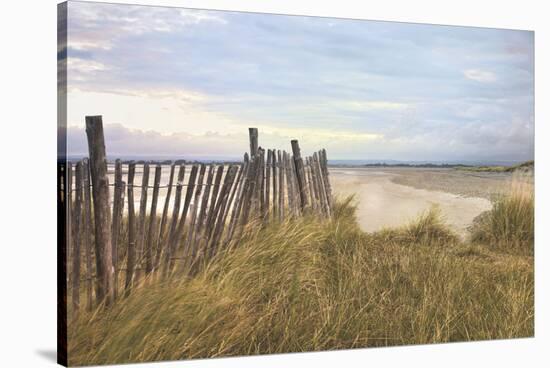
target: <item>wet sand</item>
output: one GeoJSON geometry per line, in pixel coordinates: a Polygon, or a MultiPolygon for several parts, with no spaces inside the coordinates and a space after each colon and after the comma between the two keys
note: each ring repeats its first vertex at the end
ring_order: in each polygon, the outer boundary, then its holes
{"type": "MultiPolygon", "coordinates": [[[[396,227],[406,224],[433,206],[439,207],[446,223],[462,236],[466,236],[468,227],[476,216],[491,208],[491,203],[487,198],[491,195],[473,196],[466,193],[460,193],[441,190],[425,189],[421,187],[424,179],[428,188],[436,187],[449,180],[449,175],[456,175],[452,172],[417,169],[393,169],[389,170],[362,168],[355,168],[345,169],[335,168],[330,171],[334,195],[343,196],[354,194],[358,205],[358,219],[363,230],[370,232],[375,231],[388,227],[396,227]],[[414,181],[415,186],[399,184],[404,180],[414,181]]],[[[500,184],[494,187],[478,183],[476,178],[472,179],[463,178],[462,189],[467,191],[467,182],[474,188],[483,188],[487,191],[496,191],[500,184]]]]}

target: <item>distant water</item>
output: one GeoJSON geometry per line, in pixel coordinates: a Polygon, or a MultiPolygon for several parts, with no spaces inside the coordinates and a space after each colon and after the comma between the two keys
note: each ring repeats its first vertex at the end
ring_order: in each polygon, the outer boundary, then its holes
{"type": "MultiPolygon", "coordinates": [[[[328,165],[345,166],[358,166],[378,164],[397,165],[427,165],[425,164],[441,165],[445,164],[450,165],[492,166],[510,166],[524,162],[526,160],[450,160],[446,161],[436,160],[420,160],[416,161],[408,160],[376,159],[359,159],[347,160],[343,159],[337,160],[332,160],[328,159],[328,165]]],[[[168,161],[185,160],[189,162],[200,162],[204,163],[219,162],[237,162],[242,161],[243,157],[239,156],[178,156],[156,155],[141,156],[137,155],[118,155],[112,157],[108,155],[108,161],[111,162],[118,158],[124,161],[168,161]]],[[[83,158],[83,155],[69,155],[68,158],[71,161],[77,161],[83,158]]]]}
{"type": "Polygon", "coordinates": [[[391,160],[366,159],[364,160],[328,160],[328,165],[358,166],[378,164],[395,165],[425,165],[429,164],[438,165],[461,165],[484,166],[509,166],[525,162],[521,160],[514,160],[502,161],[495,160],[461,161],[457,160],[441,161],[413,161],[391,160]]]}

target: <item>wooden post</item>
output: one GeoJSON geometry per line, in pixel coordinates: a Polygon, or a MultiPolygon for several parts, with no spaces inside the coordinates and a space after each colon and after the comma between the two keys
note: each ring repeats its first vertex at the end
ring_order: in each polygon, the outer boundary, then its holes
{"type": "Polygon", "coordinates": [[[169,230],[168,241],[165,251],[164,265],[164,269],[163,273],[166,277],[173,262],[173,256],[175,251],[173,247],[175,243],[179,213],[181,205],[181,197],[185,173],[185,166],[181,165],[178,172],[178,176],[176,185],[176,189],[174,205],[171,218],[171,222],[169,230]]]}
{"type": "Polygon", "coordinates": [[[259,160],[251,160],[248,175],[242,213],[243,213],[241,220],[241,225],[244,226],[248,223],[250,213],[250,209],[253,208],[253,201],[255,197],[257,177],[258,166],[259,160]]]}
{"type": "Polygon", "coordinates": [[[272,185],[273,197],[273,219],[277,219],[278,213],[278,196],[277,189],[278,191],[277,182],[277,163],[276,152],[273,148],[271,157],[272,163],[271,161],[272,171],[273,181],[272,185]]]}
{"type": "Polygon", "coordinates": [[[278,210],[279,214],[279,220],[281,223],[284,219],[284,202],[285,196],[284,185],[285,167],[283,158],[280,150],[277,151],[277,152],[279,176],[279,188],[278,192],[279,200],[279,206],[278,210]]]}
{"type": "Polygon", "coordinates": [[[212,165],[208,165],[208,172],[205,186],[201,201],[199,213],[197,221],[196,229],[197,239],[196,241],[199,254],[203,252],[203,248],[206,246],[205,241],[205,234],[208,234],[207,229],[205,229],[205,224],[208,211],[208,202],[214,176],[215,165],[211,164],[212,165]]]}
{"type": "Polygon", "coordinates": [[[325,186],[324,185],[324,181],[322,177],[322,173],[317,152],[313,153],[313,165],[319,190],[319,196],[321,204],[324,214],[328,217],[330,217],[330,209],[328,205],[325,186]]]}
{"type": "Polygon", "coordinates": [[[84,207],[83,226],[86,269],[86,297],[87,295],[86,310],[91,311],[93,307],[93,302],[92,257],[92,248],[91,227],[92,223],[91,198],[89,166],[89,161],[86,157],[83,161],[83,195],[84,207]]]}
{"type": "Polygon", "coordinates": [[[153,269],[153,249],[158,253],[158,249],[154,249],[156,244],[155,243],[158,238],[156,231],[157,207],[162,166],[158,163],[155,168],[155,174],[154,176],[153,191],[149,219],[149,227],[148,231],[146,248],[145,261],[146,259],[145,272],[146,274],[150,274],[153,269]]]}
{"type": "Polygon", "coordinates": [[[272,160],[272,150],[268,149],[267,154],[266,166],[265,177],[265,205],[264,218],[267,220],[269,216],[270,212],[270,196],[271,178],[271,174],[272,168],[271,170],[272,160]]]}
{"type": "Polygon", "coordinates": [[[249,128],[249,132],[250,150],[250,158],[253,162],[258,152],[258,129],[256,128],[249,128]]]}
{"type": "Polygon", "coordinates": [[[258,159],[260,160],[259,165],[259,171],[256,179],[260,182],[257,185],[257,191],[259,199],[259,217],[264,218],[266,213],[265,204],[265,150],[259,147],[258,159]]]}
{"type": "Polygon", "coordinates": [[[301,210],[303,211],[308,204],[306,189],[306,182],[304,168],[303,160],[302,159],[298,140],[291,140],[291,144],[293,153],[294,160],[298,187],[298,191],[300,196],[300,200],[301,210]]]}
{"type": "Polygon", "coordinates": [[[311,207],[315,212],[317,209],[317,202],[315,192],[311,170],[311,166],[309,157],[307,157],[306,160],[306,165],[305,170],[308,184],[310,200],[311,202],[311,207]]]}
{"type": "Polygon", "coordinates": [[[128,206],[128,235],[127,258],[127,265],[125,281],[125,293],[127,297],[129,295],[132,284],[134,274],[135,262],[136,236],[135,214],[134,203],[134,189],[133,191],[135,174],[135,162],[130,162],[128,169],[128,184],[127,188],[128,206]]]}
{"type": "Polygon", "coordinates": [[[218,249],[218,243],[220,238],[222,234],[223,228],[225,224],[225,206],[227,205],[228,201],[229,192],[236,174],[237,166],[230,166],[227,171],[226,175],[220,196],[220,200],[218,201],[216,210],[217,218],[215,224],[215,228],[209,246],[210,253],[210,257],[213,257],[218,249]]]}
{"type": "Polygon", "coordinates": [[[174,269],[173,268],[174,262],[174,257],[179,249],[179,245],[182,239],[186,220],[190,204],[191,199],[195,186],[196,176],[197,178],[198,166],[193,164],[191,171],[189,179],[185,198],[184,203],[183,211],[178,224],[172,246],[172,261],[170,265],[170,270],[174,269]]]}
{"type": "Polygon", "coordinates": [[[285,170],[286,178],[287,192],[289,212],[290,216],[295,214],[295,200],[293,183],[292,176],[292,169],[289,154],[285,151],[283,151],[283,159],[285,163],[285,170]]]}
{"type": "Polygon", "coordinates": [[[120,230],[122,207],[121,201],[122,195],[122,167],[121,160],[117,159],[115,162],[114,193],[113,202],[111,234],[112,244],[112,255],[114,272],[113,287],[113,295],[116,300],[118,293],[118,241],[120,230]]]}
{"type": "Polygon", "coordinates": [[[173,182],[175,171],[175,164],[171,164],[170,169],[169,181],[167,187],[167,191],[162,215],[160,225],[158,238],[157,243],[157,252],[155,256],[154,266],[156,270],[160,264],[160,260],[162,256],[162,252],[165,251],[164,247],[167,242],[166,226],[167,224],[170,199],[172,190],[173,182]]]}
{"type": "Polygon", "coordinates": [[[146,216],[147,202],[149,179],[149,172],[150,170],[149,163],[144,163],[143,168],[141,190],[140,200],[139,215],[139,219],[137,241],[137,260],[136,265],[137,267],[134,279],[136,283],[139,281],[144,270],[144,263],[143,265],[144,257],[145,246],[146,232],[146,216]]]}
{"type": "Polygon", "coordinates": [[[83,184],[82,161],[79,161],[76,166],[75,185],[75,193],[73,238],[74,242],[73,263],[72,294],[72,304],[74,316],[77,316],[80,305],[80,288],[81,242],[81,226],[82,204],[82,188],[83,184]]]}
{"type": "Polygon", "coordinates": [[[328,165],[328,161],[326,151],[324,148],[319,152],[320,157],[321,167],[321,168],[323,172],[323,176],[326,193],[328,206],[332,211],[332,192],[329,178],[328,165]]]}
{"type": "Polygon", "coordinates": [[[111,222],[109,204],[109,183],[107,173],[107,167],[104,136],[102,120],[102,116],[86,116],[86,131],[88,143],[90,162],[93,197],[95,225],[96,255],[96,263],[98,286],[98,301],[104,301],[108,306],[112,299],[114,268],[113,270],[111,236],[111,222]]]}
{"type": "Polygon", "coordinates": [[[197,217],[198,209],[199,209],[201,196],[206,167],[204,164],[200,164],[199,174],[193,199],[191,212],[186,243],[184,262],[182,262],[182,265],[186,265],[186,267],[189,267],[196,255],[198,248],[195,242],[195,238],[197,217]]]}
{"type": "Polygon", "coordinates": [[[222,175],[223,175],[224,167],[223,165],[218,165],[217,170],[214,182],[212,189],[208,214],[206,218],[205,228],[205,232],[206,246],[213,231],[214,212],[218,198],[218,194],[219,192],[222,175]]]}
{"type": "Polygon", "coordinates": [[[235,201],[233,205],[229,227],[224,244],[228,244],[231,240],[236,229],[238,225],[238,221],[240,216],[243,205],[244,200],[244,195],[246,192],[246,183],[250,166],[247,152],[244,156],[244,161],[243,172],[240,179],[238,183],[238,187],[236,196],[235,201]]]}
{"type": "Polygon", "coordinates": [[[66,167],[67,167],[66,174],[66,185],[65,189],[67,194],[66,211],[66,232],[67,240],[66,249],[67,281],[70,283],[73,277],[71,263],[73,250],[73,230],[72,219],[73,215],[72,194],[73,170],[72,162],[67,162],[66,167]]]}

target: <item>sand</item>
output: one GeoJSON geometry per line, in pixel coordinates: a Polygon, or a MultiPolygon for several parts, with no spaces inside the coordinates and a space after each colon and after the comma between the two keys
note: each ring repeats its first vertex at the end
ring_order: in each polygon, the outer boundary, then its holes
{"type": "MultiPolygon", "coordinates": [[[[394,170],[390,172],[377,169],[330,169],[330,177],[334,194],[340,196],[355,194],[358,210],[357,214],[360,225],[364,231],[371,232],[388,227],[394,227],[406,224],[419,215],[433,206],[439,207],[446,223],[450,226],[462,237],[466,237],[468,227],[476,216],[492,207],[491,202],[486,198],[469,196],[438,190],[431,190],[399,184],[395,182],[400,176],[406,176],[413,172],[394,170]]],[[[433,182],[439,180],[436,173],[430,172],[429,180],[433,182]]],[[[418,175],[419,170],[415,170],[413,175],[418,175]]]]}

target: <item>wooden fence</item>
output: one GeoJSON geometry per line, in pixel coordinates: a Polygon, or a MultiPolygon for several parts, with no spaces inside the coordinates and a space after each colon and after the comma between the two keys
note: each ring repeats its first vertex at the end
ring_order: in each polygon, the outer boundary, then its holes
{"type": "Polygon", "coordinates": [[[258,146],[258,132],[256,128],[249,128],[250,152],[244,154],[243,162],[236,164],[181,164],[171,163],[163,167],[169,170],[167,183],[161,184],[163,164],[146,162],[138,165],[134,162],[123,163],[119,158],[114,163],[114,182],[110,184],[101,116],[86,117],[86,129],[89,147],[89,157],[75,163],[68,162],[64,168],[62,196],[66,202],[67,256],[67,280],[73,314],[81,309],[81,298],[85,298],[85,306],[88,311],[101,303],[109,304],[127,294],[143,280],[149,277],[191,276],[223,249],[237,245],[247,225],[251,223],[261,225],[273,221],[281,221],[308,213],[326,218],[331,216],[333,202],[328,172],[326,151],[322,149],[309,157],[302,158],[298,141],[291,140],[292,153],[283,150],[265,149],[258,146]],[[135,195],[139,195],[139,206],[135,205],[135,195]],[[142,180],[135,180],[140,173],[142,180]]]}

